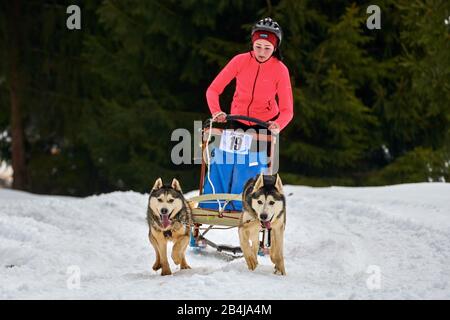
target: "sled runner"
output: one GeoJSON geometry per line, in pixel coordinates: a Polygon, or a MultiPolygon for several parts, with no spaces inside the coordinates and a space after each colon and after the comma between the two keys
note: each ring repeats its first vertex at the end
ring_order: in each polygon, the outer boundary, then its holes
{"type": "MultiPolygon", "coordinates": [[[[202,156],[199,189],[199,196],[192,197],[188,200],[191,204],[194,223],[194,228],[191,234],[190,247],[198,249],[204,248],[209,245],[221,252],[230,253],[234,255],[241,253],[240,247],[216,244],[205,237],[206,233],[211,230],[235,228],[239,226],[242,210],[242,194],[243,188],[248,179],[252,178],[261,173],[272,174],[277,165],[277,136],[268,131],[269,123],[250,117],[234,115],[228,115],[226,124],[216,123],[209,119],[203,125],[201,137],[202,156]],[[265,130],[244,130],[235,129],[238,119],[250,125],[257,125],[265,130]]],[[[268,237],[263,230],[260,236],[260,255],[268,252],[268,237]]]]}

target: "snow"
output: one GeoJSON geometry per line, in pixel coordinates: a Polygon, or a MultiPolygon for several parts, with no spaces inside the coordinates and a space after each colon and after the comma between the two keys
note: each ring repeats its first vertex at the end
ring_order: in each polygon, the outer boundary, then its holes
{"type": "MultiPolygon", "coordinates": [[[[172,276],[162,277],[151,269],[154,261],[154,252],[148,241],[145,217],[148,195],[134,192],[117,192],[84,198],[42,196],[0,188],[0,299],[336,299],[450,299],[450,183],[422,183],[379,187],[352,188],[344,187],[316,188],[297,186],[285,186],[288,210],[285,244],[286,277],[275,275],[269,257],[259,257],[260,266],[254,271],[248,271],[243,258],[230,260],[210,248],[199,254],[188,248],[187,260],[193,269],[180,271],[171,260],[172,276]],[[77,270],[81,271],[77,288],[77,270]]],[[[238,245],[237,229],[210,231],[210,239],[220,243],[238,245]]],[[[197,192],[189,192],[186,197],[195,196],[197,192]]]]}

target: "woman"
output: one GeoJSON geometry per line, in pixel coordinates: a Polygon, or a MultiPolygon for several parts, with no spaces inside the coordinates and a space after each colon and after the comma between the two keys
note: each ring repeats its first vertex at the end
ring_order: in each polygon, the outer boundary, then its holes
{"type": "MultiPolygon", "coordinates": [[[[256,23],[252,29],[252,51],[236,55],[221,71],[213,81],[206,92],[207,102],[214,119],[218,122],[226,122],[226,115],[221,109],[219,102],[219,96],[231,81],[236,77],[236,88],[231,107],[231,114],[248,116],[270,123],[269,131],[276,134],[283,130],[291,120],[293,116],[293,102],[292,91],[288,68],[281,62],[280,46],[282,38],[282,31],[279,25],[270,18],[265,18],[256,23]],[[274,99],[277,95],[278,101],[274,99]]],[[[254,127],[251,122],[243,121],[244,127],[254,127]]]]}

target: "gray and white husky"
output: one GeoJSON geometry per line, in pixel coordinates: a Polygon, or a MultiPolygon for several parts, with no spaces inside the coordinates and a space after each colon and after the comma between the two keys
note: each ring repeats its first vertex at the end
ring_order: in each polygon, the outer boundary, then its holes
{"type": "Polygon", "coordinates": [[[185,254],[190,238],[190,228],[192,224],[192,213],[191,208],[184,197],[179,183],[177,179],[173,179],[171,185],[164,185],[160,177],[156,181],[150,192],[147,213],[147,220],[149,228],[149,240],[155,250],[156,260],[153,266],[153,270],[157,270],[162,269],[161,275],[170,275],[171,273],[167,257],[167,245],[168,241],[173,241],[172,258],[176,265],[180,265],[180,269],[191,269],[186,261],[185,254]]]}
{"type": "Polygon", "coordinates": [[[263,229],[270,230],[270,241],[271,243],[269,251],[271,260],[274,264],[274,274],[286,275],[283,252],[284,233],[286,222],[286,203],[281,179],[278,174],[274,176],[260,174],[257,178],[253,178],[247,181],[244,187],[243,196],[243,214],[242,212],[239,228],[239,235],[240,243],[247,265],[250,270],[254,270],[258,264],[257,259],[257,255],[259,247],[259,232],[263,229]]]}

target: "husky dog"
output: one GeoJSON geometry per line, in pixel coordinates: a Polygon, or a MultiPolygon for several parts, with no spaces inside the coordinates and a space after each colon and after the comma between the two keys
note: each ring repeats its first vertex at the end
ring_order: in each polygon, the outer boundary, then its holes
{"type": "Polygon", "coordinates": [[[259,174],[259,176],[248,180],[244,187],[243,196],[243,213],[241,217],[239,228],[239,235],[240,243],[247,265],[250,270],[254,270],[258,264],[257,259],[257,255],[259,247],[259,232],[263,229],[270,230],[270,257],[275,266],[274,273],[277,274],[286,275],[284,263],[283,250],[284,233],[286,222],[286,203],[281,179],[278,174],[276,176],[259,174]]]}
{"type": "Polygon", "coordinates": [[[172,258],[176,265],[180,265],[181,269],[190,269],[190,266],[186,263],[185,253],[190,237],[190,228],[192,224],[192,214],[191,209],[184,197],[179,183],[177,179],[173,179],[171,185],[164,185],[160,177],[156,181],[150,193],[149,198],[147,214],[147,220],[149,228],[149,239],[155,250],[156,260],[153,266],[153,270],[157,270],[162,269],[161,276],[170,275],[171,273],[167,257],[167,245],[168,241],[173,241],[172,258]]]}

